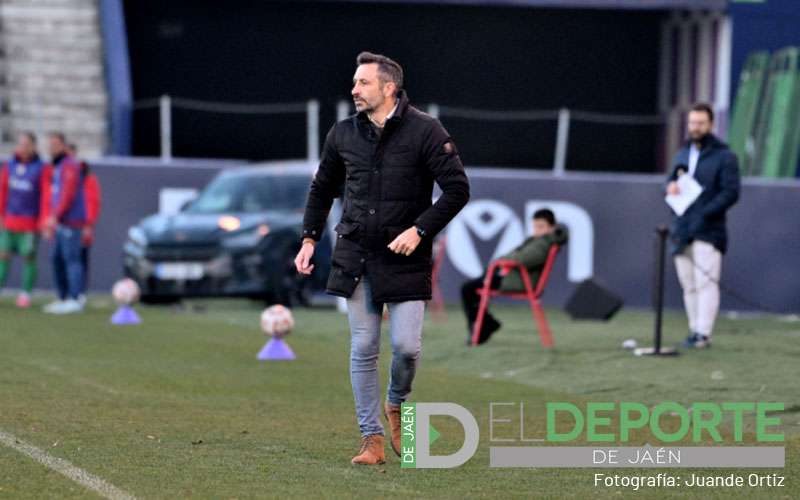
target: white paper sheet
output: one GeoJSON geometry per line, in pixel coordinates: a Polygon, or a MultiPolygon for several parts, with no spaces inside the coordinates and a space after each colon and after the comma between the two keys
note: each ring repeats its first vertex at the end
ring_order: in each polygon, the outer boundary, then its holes
{"type": "Polygon", "coordinates": [[[667,195],[665,198],[666,203],[672,208],[675,213],[679,216],[683,215],[685,212],[700,195],[703,190],[701,185],[690,175],[684,174],[679,177],[677,181],[679,190],[679,194],[675,195],[667,195]]]}

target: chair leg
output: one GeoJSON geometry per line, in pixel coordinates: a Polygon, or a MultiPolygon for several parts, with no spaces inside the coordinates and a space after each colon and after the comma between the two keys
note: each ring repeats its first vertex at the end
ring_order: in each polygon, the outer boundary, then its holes
{"type": "Polygon", "coordinates": [[[540,340],[543,347],[552,347],[553,345],[552,333],[549,326],[546,316],[540,302],[536,299],[531,300],[531,307],[534,318],[537,324],[540,336],[540,340]]]}
{"type": "Polygon", "coordinates": [[[477,347],[485,315],[488,306],[490,289],[489,285],[482,287],[481,298],[477,315],[473,326],[472,339],[472,345],[477,347]]]}

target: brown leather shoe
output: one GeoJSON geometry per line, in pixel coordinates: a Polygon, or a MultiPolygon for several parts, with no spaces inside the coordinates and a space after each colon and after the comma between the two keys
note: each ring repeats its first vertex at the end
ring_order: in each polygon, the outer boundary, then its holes
{"type": "Polygon", "coordinates": [[[401,445],[401,406],[392,404],[387,401],[384,405],[384,416],[389,424],[391,431],[391,438],[390,443],[393,450],[399,458],[400,454],[401,445]]]}
{"type": "Polygon", "coordinates": [[[361,446],[359,454],[352,458],[351,463],[355,465],[373,465],[385,463],[384,444],[384,437],[379,434],[374,434],[362,437],[361,446]]]}

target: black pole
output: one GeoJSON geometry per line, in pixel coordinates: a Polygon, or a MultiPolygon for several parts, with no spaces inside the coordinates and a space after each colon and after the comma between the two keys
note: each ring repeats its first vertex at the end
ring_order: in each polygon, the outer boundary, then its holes
{"type": "Polygon", "coordinates": [[[661,353],[662,326],[663,306],[665,255],[666,240],[668,232],[667,226],[661,225],[656,228],[657,238],[655,279],[654,288],[654,302],[655,314],[654,337],[654,351],[656,355],[661,353]]]}
{"type": "Polygon", "coordinates": [[[662,330],[663,306],[666,242],[668,234],[668,229],[664,224],[657,226],[655,231],[657,235],[655,242],[655,261],[653,295],[653,305],[655,314],[654,333],[654,346],[651,348],[647,347],[634,349],[634,354],[638,356],[645,355],[673,355],[677,354],[677,350],[670,348],[662,348],[662,330]]]}

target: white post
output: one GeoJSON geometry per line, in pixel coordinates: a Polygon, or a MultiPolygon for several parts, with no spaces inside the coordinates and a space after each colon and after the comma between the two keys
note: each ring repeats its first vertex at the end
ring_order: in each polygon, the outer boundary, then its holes
{"type": "Polygon", "coordinates": [[[339,100],[337,103],[337,122],[346,119],[350,115],[351,107],[351,103],[345,100],[339,100]]]}
{"type": "Polygon", "coordinates": [[[564,107],[559,110],[558,119],[557,138],[553,168],[553,174],[557,176],[563,176],[566,170],[566,159],[567,153],[570,118],[570,111],[564,107]]]}
{"type": "Polygon", "coordinates": [[[699,18],[697,22],[697,26],[699,31],[696,58],[695,73],[696,71],[695,91],[696,101],[708,102],[712,100],[714,90],[712,87],[712,60],[714,49],[715,51],[713,36],[713,20],[710,16],[706,15],[699,18]]]}
{"type": "MultiPolygon", "coordinates": [[[[335,233],[333,229],[336,225],[336,221],[341,218],[342,207],[340,199],[335,199],[329,218],[329,224],[328,228],[330,233],[332,246],[335,247],[336,239],[335,233]]],[[[340,100],[337,104],[337,122],[346,119],[351,113],[351,103],[345,100],[340,100]]],[[[338,312],[343,313],[347,313],[347,303],[345,298],[341,297],[336,297],[336,304],[338,312]]]]}
{"type": "Polygon", "coordinates": [[[716,59],[717,63],[714,99],[715,109],[718,117],[715,121],[716,131],[721,137],[727,137],[730,123],[729,110],[731,83],[732,33],[732,19],[728,16],[724,16],[719,19],[718,24],[718,37],[716,50],[717,54],[716,59]]]}
{"type": "Polygon", "coordinates": [[[428,111],[427,109],[428,114],[435,118],[439,118],[440,114],[440,109],[438,104],[432,103],[428,105],[428,111]]]}
{"type": "Polygon", "coordinates": [[[671,85],[672,83],[672,39],[674,24],[669,21],[662,21],[660,31],[659,76],[658,94],[659,110],[660,113],[666,113],[669,109],[672,103],[670,102],[672,91],[671,85]]]}
{"type": "Polygon", "coordinates": [[[694,75],[692,69],[697,62],[691,49],[691,33],[694,20],[690,19],[681,19],[679,26],[679,43],[678,66],[678,105],[682,111],[686,110],[690,107],[692,85],[694,75]]]}
{"type": "Polygon", "coordinates": [[[171,125],[171,100],[170,96],[165,94],[160,97],[159,105],[160,109],[160,133],[161,161],[164,163],[169,163],[172,159],[172,149],[171,138],[172,134],[171,125]]]}
{"type": "Polygon", "coordinates": [[[319,101],[312,99],[307,102],[307,149],[308,161],[312,163],[317,162],[319,158],[319,101]]]}

